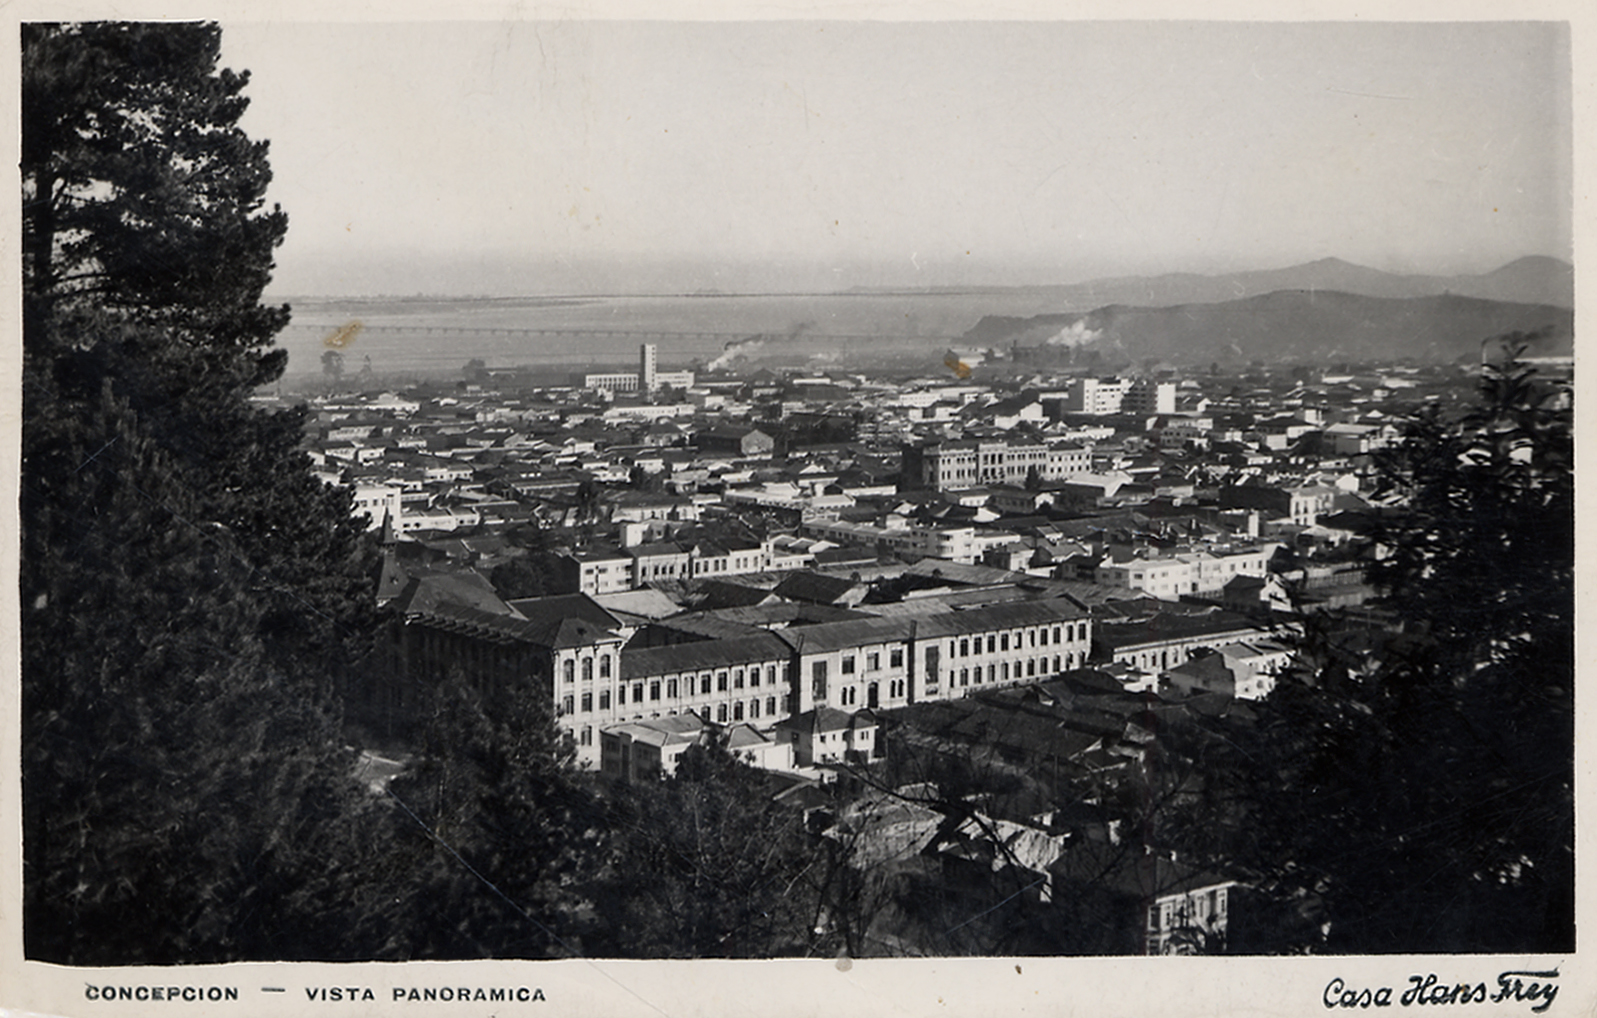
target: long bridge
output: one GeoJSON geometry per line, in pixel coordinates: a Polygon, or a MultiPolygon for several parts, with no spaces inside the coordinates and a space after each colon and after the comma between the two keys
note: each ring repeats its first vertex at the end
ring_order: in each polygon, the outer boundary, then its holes
{"type": "Polygon", "coordinates": [[[291,322],[285,329],[306,332],[318,332],[329,338],[371,333],[383,334],[500,336],[526,338],[628,338],[643,342],[651,340],[711,340],[733,343],[755,340],[767,343],[794,340],[848,343],[890,340],[918,340],[941,343],[956,343],[959,337],[918,334],[857,334],[823,333],[804,330],[789,333],[710,330],[683,330],[576,327],[541,327],[533,328],[429,325],[420,323],[403,325],[371,325],[353,321],[340,325],[291,322]]]}

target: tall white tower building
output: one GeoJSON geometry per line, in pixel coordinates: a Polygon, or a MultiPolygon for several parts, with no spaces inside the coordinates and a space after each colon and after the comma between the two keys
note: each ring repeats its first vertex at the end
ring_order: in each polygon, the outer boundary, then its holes
{"type": "Polygon", "coordinates": [[[657,367],[657,345],[646,343],[641,345],[640,358],[639,388],[641,392],[651,393],[658,389],[657,367]]]}

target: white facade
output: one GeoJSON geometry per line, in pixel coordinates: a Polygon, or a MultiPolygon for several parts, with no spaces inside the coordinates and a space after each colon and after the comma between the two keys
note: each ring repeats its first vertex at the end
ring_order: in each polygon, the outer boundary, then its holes
{"type": "Polygon", "coordinates": [[[352,514],[358,517],[363,514],[368,515],[368,530],[381,527],[385,519],[398,520],[401,514],[401,491],[398,487],[387,485],[362,485],[355,486],[352,514]]]}
{"type": "Polygon", "coordinates": [[[1222,881],[1215,884],[1160,896],[1148,907],[1145,950],[1147,955],[1178,955],[1202,953],[1210,939],[1223,938],[1228,927],[1229,898],[1238,885],[1235,881],[1222,881]]]}

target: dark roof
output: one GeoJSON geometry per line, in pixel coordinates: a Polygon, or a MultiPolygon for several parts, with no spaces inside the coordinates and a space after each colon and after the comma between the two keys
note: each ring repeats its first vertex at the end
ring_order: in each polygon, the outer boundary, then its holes
{"type": "Polygon", "coordinates": [[[670,646],[628,651],[621,656],[621,679],[632,679],[658,675],[691,672],[752,663],[785,662],[790,654],[787,646],[771,634],[762,632],[754,635],[698,641],[670,646]]]}
{"type": "Polygon", "coordinates": [[[1181,664],[1168,669],[1168,674],[1177,674],[1205,681],[1216,680],[1228,683],[1235,683],[1236,675],[1224,655],[1216,653],[1194,656],[1181,664]]]}
{"type": "Polygon", "coordinates": [[[543,646],[556,648],[587,645],[602,637],[614,635],[620,624],[618,620],[586,594],[579,593],[536,598],[518,599],[512,603],[526,618],[531,627],[529,638],[543,646]]]}
{"type": "Polygon", "coordinates": [[[838,547],[825,549],[814,553],[814,560],[817,567],[841,567],[874,564],[879,556],[875,550],[851,545],[843,545],[838,547]]]}
{"type": "Polygon", "coordinates": [[[891,618],[868,617],[859,619],[792,627],[779,631],[787,643],[801,653],[827,652],[866,644],[904,641],[914,632],[915,623],[911,620],[891,618]]]}
{"type": "Polygon", "coordinates": [[[525,620],[508,615],[487,612],[457,604],[441,603],[424,611],[407,615],[407,624],[423,625],[435,629],[467,635],[486,642],[498,644],[536,644],[533,627],[525,620]]]}
{"type": "Polygon", "coordinates": [[[827,605],[798,602],[772,602],[763,604],[714,610],[714,614],[724,620],[766,628],[803,625],[873,617],[867,612],[827,605]]]}
{"type": "Polygon", "coordinates": [[[495,614],[512,615],[514,610],[499,597],[489,581],[474,570],[468,568],[450,572],[440,572],[410,577],[394,601],[396,610],[406,615],[429,612],[444,604],[462,605],[495,614]]]}
{"type": "Polygon", "coordinates": [[[784,579],[773,591],[777,596],[820,604],[833,604],[857,588],[858,584],[849,578],[806,572],[795,572],[784,579]]]}
{"type": "Polygon", "coordinates": [[[686,550],[674,542],[662,541],[642,544],[627,548],[624,554],[629,555],[634,558],[643,558],[686,555],[686,550]]]}
{"type": "Polygon", "coordinates": [[[936,578],[952,584],[982,586],[1013,582],[1022,579],[1033,579],[1026,574],[985,566],[963,564],[944,559],[926,558],[916,562],[905,571],[906,575],[936,578]]]}
{"type": "Polygon", "coordinates": [[[1073,601],[1066,599],[1053,599],[1011,603],[932,616],[920,620],[917,635],[923,638],[935,638],[1032,625],[1045,625],[1057,622],[1084,620],[1090,617],[1088,612],[1073,601]]]}
{"type": "Polygon", "coordinates": [[[774,727],[812,732],[826,732],[873,726],[877,724],[875,716],[868,710],[861,710],[852,714],[839,710],[828,705],[819,705],[809,711],[780,720],[774,727]]]}
{"type": "Polygon", "coordinates": [[[715,579],[705,579],[696,583],[697,599],[697,607],[701,610],[709,610],[756,605],[763,602],[772,596],[772,591],[768,589],[748,586],[731,581],[715,579]]]}
{"type": "Polygon", "coordinates": [[[687,634],[699,638],[718,639],[749,636],[765,632],[762,627],[724,617],[722,613],[689,612],[675,615],[654,622],[651,629],[687,634]]]}

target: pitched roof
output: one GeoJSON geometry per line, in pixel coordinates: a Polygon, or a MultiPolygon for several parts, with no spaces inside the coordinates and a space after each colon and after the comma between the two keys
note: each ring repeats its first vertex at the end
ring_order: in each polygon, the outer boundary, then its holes
{"type": "Polygon", "coordinates": [[[682,607],[664,593],[651,587],[594,596],[594,601],[607,611],[613,614],[618,612],[645,618],[657,619],[678,613],[682,607]]]}
{"type": "Polygon", "coordinates": [[[764,628],[776,628],[872,617],[868,612],[833,606],[803,602],[774,601],[762,604],[724,608],[705,612],[725,621],[764,628]]]}
{"type": "Polygon", "coordinates": [[[922,638],[935,638],[1032,625],[1046,625],[1058,622],[1086,620],[1090,617],[1089,612],[1066,598],[1012,603],[931,616],[920,621],[917,635],[922,638]]]}
{"type": "Polygon", "coordinates": [[[633,741],[658,746],[697,742],[708,725],[693,712],[635,721],[606,727],[603,731],[608,734],[627,734],[633,741]]]}
{"type": "Polygon", "coordinates": [[[858,584],[849,578],[833,576],[810,572],[795,572],[784,579],[773,591],[777,596],[822,604],[834,604],[857,588],[858,584]]]}
{"type": "Polygon", "coordinates": [[[469,568],[456,571],[431,573],[410,577],[394,600],[395,607],[401,614],[408,615],[429,612],[444,604],[462,605],[495,614],[514,616],[515,610],[498,596],[490,582],[475,570],[469,568]]]}
{"type": "Polygon", "coordinates": [[[1147,620],[1134,622],[1104,622],[1095,629],[1095,640],[1114,650],[1142,645],[1227,634],[1246,634],[1244,638],[1252,638],[1267,632],[1268,628],[1257,624],[1245,617],[1234,613],[1217,611],[1196,615],[1162,612],[1147,620]]]}
{"type": "Polygon", "coordinates": [[[987,566],[969,565],[942,559],[926,558],[916,562],[905,571],[907,575],[936,578],[953,584],[982,586],[1011,582],[1023,578],[1030,579],[1025,574],[987,566]]]}
{"type": "Polygon", "coordinates": [[[512,603],[526,618],[530,625],[529,638],[543,646],[558,648],[590,645],[605,638],[615,636],[620,624],[617,619],[586,594],[579,593],[535,598],[518,599],[512,603]]]}
{"type": "Polygon", "coordinates": [[[770,634],[764,632],[755,635],[705,640],[663,647],[629,650],[621,656],[621,679],[630,679],[707,670],[756,663],[785,662],[790,654],[787,646],[770,634]]]}
{"type": "Polygon", "coordinates": [[[773,595],[770,589],[755,587],[727,580],[703,579],[695,585],[700,596],[697,605],[700,610],[710,610],[757,605],[769,600],[773,595]]]}
{"type": "Polygon", "coordinates": [[[790,627],[780,631],[781,637],[799,653],[821,653],[874,643],[885,643],[906,640],[915,630],[915,621],[897,618],[868,617],[857,619],[790,627]]]}
{"type": "Polygon", "coordinates": [[[762,734],[747,723],[737,723],[727,729],[727,738],[726,743],[727,749],[734,752],[747,749],[772,745],[774,740],[762,734]]]}

